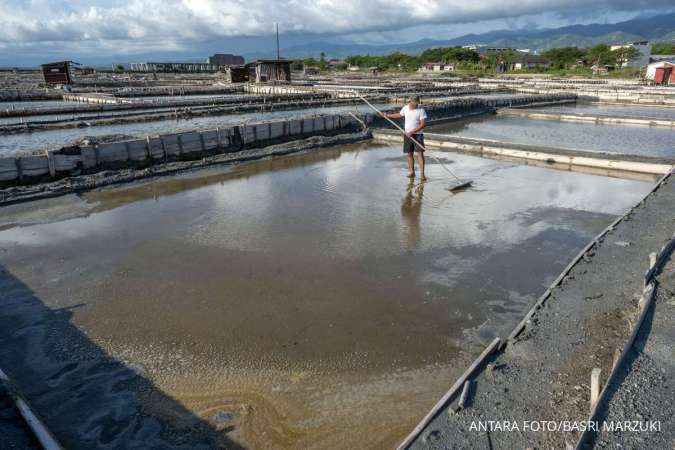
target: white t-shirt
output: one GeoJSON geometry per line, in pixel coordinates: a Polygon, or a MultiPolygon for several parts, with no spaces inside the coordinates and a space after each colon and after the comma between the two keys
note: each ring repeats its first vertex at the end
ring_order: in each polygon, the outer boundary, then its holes
{"type": "Polygon", "coordinates": [[[427,116],[425,110],[422,108],[418,107],[413,110],[411,110],[407,104],[400,110],[400,114],[405,117],[405,131],[409,132],[417,128],[420,124],[421,120],[426,120],[427,116]]]}

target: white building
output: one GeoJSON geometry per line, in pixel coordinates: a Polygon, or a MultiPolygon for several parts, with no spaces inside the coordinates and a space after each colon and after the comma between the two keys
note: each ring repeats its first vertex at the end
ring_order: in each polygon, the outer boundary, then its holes
{"type": "Polygon", "coordinates": [[[424,64],[417,70],[420,72],[451,72],[455,70],[454,65],[440,62],[429,62],[424,64]]]}
{"type": "Polygon", "coordinates": [[[623,48],[627,48],[632,47],[639,51],[639,55],[629,61],[623,61],[620,67],[636,67],[638,68],[643,67],[649,64],[649,58],[651,54],[651,50],[652,46],[648,41],[641,41],[637,42],[615,45],[610,46],[610,50],[614,51],[623,48]]]}

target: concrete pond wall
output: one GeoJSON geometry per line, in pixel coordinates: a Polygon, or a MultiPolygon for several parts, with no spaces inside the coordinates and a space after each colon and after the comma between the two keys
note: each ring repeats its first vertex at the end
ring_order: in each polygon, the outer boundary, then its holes
{"type": "Polygon", "coordinates": [[[33,183],[49,179],[84,173],[92,173],[102,170],[129,167],[144,167],[149,165],[171,161],[197,159],[220,153],[235,152],[247,148],[269,145],[274,143],[304,138],[309,136],[345,133],[357,130],[360,126],[357,120],[349,116],[333,115],[327,115],[291,120],[275,121],[240,125],[232,127],[168,134],[123,141],[66,147],[59,150],[49,150],[41,154],[0,158],[0,184],[33,183]]]}
{"type": "MultiPolygon", "coordinates": [[[[360,121],[369,126],[388,126],[387,122],[375,113],[355,115],[323,115],[287,120],[261,122],[208,130],[198,130],[172,134],[166,134],[122,141],[65,147],[58,150],[47,150],[39,154],[22,155],[0,158],[0,184],[5,185],[37,183],[46,180],[84,173],[92,173],[102,170],[130,167],[142,167],[170,161],[197,159],[221,153],[236,152],[245,148],[258,147],[320,135],[329,135],[353,132],[361,127],[360,121]]],[[[549,94],[545,95],[512,96],[494,99],[463,97],[444,103],[425,106],[430,120],[439,120],[492,111],[496,107],[567,102],[576,100],[575,94],[549,94]]]]}

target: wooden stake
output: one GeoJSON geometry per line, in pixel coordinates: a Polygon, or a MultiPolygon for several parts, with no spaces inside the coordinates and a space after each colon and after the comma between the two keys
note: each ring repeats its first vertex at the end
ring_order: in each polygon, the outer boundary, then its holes
{"type": "Polygon", "coordinates": [[[471,380],[467,380],[464,384],[464,386],[459,400],[458,405],[460,409],[464,409],[470,393],[472,382],[471,380]]]}
{"type": "Polygon", "coordinates": [[[619,362],[621,355],[621,349],[617,348],[614,353],[613,360],[612,368],[614,369],[617,365],[619,362]]]}
{"type": "Polygon", "coordinates": [[[601,368],[594,368],[591,373],[591,384],[590,388],[591,392],[590,403],[590,408],[592,412],[599,398],[600,392],[600,382],[601,368]]]}
{"type": "Polygon", "coordinates": [[[397,448],[399,450],[404,450],[408,448],[417,437],[438,414],[447,403],[457,392],[464,383],[471,375],[495,350],[499,346],[500,338],[496,337],[491,343],[478,357],[464,373],[438,402],[434,406],[397,448]]]}

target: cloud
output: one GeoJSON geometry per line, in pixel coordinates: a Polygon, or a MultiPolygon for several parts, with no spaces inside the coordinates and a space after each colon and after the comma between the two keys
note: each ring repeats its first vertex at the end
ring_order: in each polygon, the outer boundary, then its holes
{"type": "Polygon", "coordinates": [[[462,23],[494,19],[503,19],[545,12],[571,12],[578,10],[640,11],[647,8],[672,7],[672,0],[633,1],[545,0],[483,0],[479,1],[451,0],[337,0],[133,0],[126,2],[92,1],[0,0],[0,43],[17,45],[42,42],[127,41],[139,41],[151,44],[162,42],[172,45],[197,42],[220,37],[263,35],[271,33],[275,22],[280,22],[284,32],[344,34],[365,31],[389,30],[427,24],[462,23]]]}
{"type": "Polygon", "coordinates": [[[413,42],[424,38],[448,39],[465,34],[508,28],[554,27],[568,24],[626,20],[648,11],[655,13],[675,9],[672,0],[599,0],[397,0],[210,0],[0,0],[0,66],[32,66],[54,59],[72,59],[89,64],[103,64],[157,58],[200,59],[213,52],[233,52],[246,55],[272,54],[274,23],[279,21],[282,37],[282,50],[309,42],[333,40],[339,43],[372,43],[413,42]]]}

